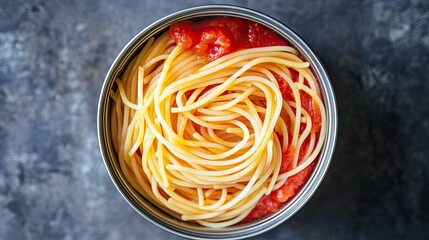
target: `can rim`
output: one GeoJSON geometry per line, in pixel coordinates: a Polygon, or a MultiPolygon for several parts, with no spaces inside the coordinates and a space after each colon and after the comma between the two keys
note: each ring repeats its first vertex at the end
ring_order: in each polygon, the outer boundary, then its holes
{"type": "Polygon", "coordinates": [[[163,229],[178,236],[195,239],[211,239],[216,238],[241,239],[251,237],[273,229],[291,217],[308,202],[322,181],[330,164],[333,155],[337,137],[337,128],[338,116],[335,95],[329,78],[325,69],[318,58],[309,47],[292,29],[275,19],[257,11],[242,7],[230,5],[203,5],[184,9],[166,16],[149,25],[132,38],[120,52],[112,64],[104,80],[99,99],[97,117],[97,126],[99,145],[104,164],[112,181],[120,193],[133,209],[150,222],[163,229]],[[299,51],[310,64],[320,86],[323,99],[326,105],[327,121],[327,133],[324,145],[319,156],[317,164],[311,176],[295,197],[276,212],[264,218],[244,224],[236,225],[222,229],[212,229],[185,223],[168,216],[163,212],[144,200],[126,181],[118,169],[110,138],[110,131],[108,127],[109,110],[111,101],[109,94],[115,79],[122,71],[136,52],[148,38],[161,31],[165,31],[168,26],[173,22],[202,17],[210,17],[219,15],[236,17],[248,19],[262,24],[272,29],[284,38],[299,51]]]}

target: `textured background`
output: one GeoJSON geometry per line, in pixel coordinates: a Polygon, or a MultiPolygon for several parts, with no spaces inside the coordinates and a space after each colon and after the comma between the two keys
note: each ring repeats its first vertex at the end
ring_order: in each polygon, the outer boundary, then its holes
{"type": "MultiPolygon", "coordinates": [[[[99,153],[96,130],[96,116],[97,102],[103,79],[111,63],[128,40],[154,20],[183,8],[205,3],[223,3],[227,1],[166,1],[162,0],[118,1],[9,1],[1,0],[0,5],[0,239],[177,239],[172,235],[159,229],[139,216],[122,198],[110,180],[99,153]]],[[[291,27],[307,41],[325,65],[331,77],[339,107],[339,138],[334,158],[324,181],[314,196],[302,210],[287,222],[254,239],[423,239],[428,237],[429,221],[429,80],[427,72],[429,65],[429,1],[422,0],[368,1],[324,0],[310,1],[264,1],[250,0],[227,2],[259,10],[274,17],[291,27]]]]}

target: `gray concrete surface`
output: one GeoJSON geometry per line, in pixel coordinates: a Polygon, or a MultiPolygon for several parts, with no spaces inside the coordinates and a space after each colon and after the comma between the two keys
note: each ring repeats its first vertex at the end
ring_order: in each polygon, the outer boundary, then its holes
{"type": "Polygon", "coordinates": [[[96,130],[96,116],[97,102],[103,79],[112,61],[129,39],[154,20],[183,8],[208,3],[229,3],[249,7],[273,16],[294,29],[317,53],[329,72],[338,100],[340,121],[338,145],[329,172],[315,195],[299,213],[277,228],[253,239],[427,239],[429,226],[429,74],[429,2],[424,0],[360,1],[333,0],[299,1],[163,1],[130,1],[43,1],[31,0],[27,1],[0,1],[0,239],[176,239],[176,237],[152,225],[137,214],[122,198],[113,185],[102,162],[98,146],[96,130]]]}

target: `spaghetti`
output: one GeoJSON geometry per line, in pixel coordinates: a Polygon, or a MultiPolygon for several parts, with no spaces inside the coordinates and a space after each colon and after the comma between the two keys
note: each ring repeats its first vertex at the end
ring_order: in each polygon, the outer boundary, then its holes
{"type": "Polygon", "coordinates": [[[121,169],[131,185],[148,200],[175,217],[187,221],[194,221],[204,226],[217,228],[229,226],[244,220],[252,220],[275,210],[261,209],[261,204],[269,199],[280,204],[286,201],[285,192],[281,192],[292,178],[306,171],[310,173],[324,142],[326,127],[325,112],[318,85],[308,63],[301,60],[296,50],[289,46],[268,46],[240,49],[208,59],[195,52],[190,45],[177,44],[177,39],[172,39],[168,32],[155,39],[150,39],[141,51],[130,63],[121,77],[116,80],[117,90],[111,93],[114,103],[111,119],[113,144],[118,156],[121,169]]]}

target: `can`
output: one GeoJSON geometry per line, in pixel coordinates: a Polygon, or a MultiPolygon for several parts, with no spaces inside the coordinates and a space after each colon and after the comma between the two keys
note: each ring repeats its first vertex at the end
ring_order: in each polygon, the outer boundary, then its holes
{"type": "Polygon", "coordinates": [[[98,134],[100,149],[105,165],[113,182],[126,201],[143,217],[157,226],[169,232],[185,238],[196,239],[243,239],[265,232],[283,223],[297,212],[309,200],[320,184],[329,166],[334,151],[337,134],[337,110],[335,96],[327,73],[320,61],[306,43],[292,30],[280,22],[262,13],[242,7],[227,5],[205,5],[182,10],[167,16],[153,23],[132,38],[119,54],[111,66],[105,78],[99,100],[97,122],[98,134]],[[286,40],[300,52],[302,58],[309,62],[319,84],[323,100],[326,106],[327,120],[327,134],[324,145],[319,155],[317,164],[311,176],[295,197],[285,204],[279,211],[261,219],[220,229],[207,228],[194,223],[181,221],[172,217],[155,206],[144,198],[135,190],[131,186],[121,172],[117,157],[112,144],[110,128],[110,115],[113,101],[110,97],[110,92],[114,87],[114,81],[125,69],[129,63],[137,54],[149,38],[158,36],[168,30],[169,26],[174,22],[190,20],[196,21],[217,16],[226,16],[242,18],[259,23],[273,30],[286,40]]]}

